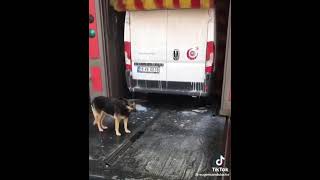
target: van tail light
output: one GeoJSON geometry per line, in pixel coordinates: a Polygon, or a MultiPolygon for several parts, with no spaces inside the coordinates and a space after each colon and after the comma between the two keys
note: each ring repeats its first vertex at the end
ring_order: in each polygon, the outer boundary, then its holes
{"type": "Polygon", "coordinates": [[[213,71],[214,73],[214,60],[215,50],[215,46],[213,41],[209,41],[210,42],[207,42],[206,56],[206,60],[205,71],[206,73],[211,74],[213,71]]]}
{"type": "Polygon", "coordinates": [[[124,44],[125,60],[126,66],[126,70],[130,70],[130,71],[132,70],[132,66],[131,53],[131,42],[125,41],[124,44]]]}

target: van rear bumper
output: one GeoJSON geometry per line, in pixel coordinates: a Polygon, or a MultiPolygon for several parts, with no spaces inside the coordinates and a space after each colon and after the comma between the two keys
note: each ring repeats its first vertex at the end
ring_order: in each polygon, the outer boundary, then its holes
{"type": "Polygon", "coordinates": [[[165,81],[143,80],[138,80],[132,79],[129,72],[127,72],[127,74],[126,78],[129,91],[132,92],[152,93],[167,94],[185,95],[194,96],[199,96],[204,97],[209,96],[210,92],[210,80],[209,76],[204,82],[181,82],[165,81]]]}
{"type": "Polygon", "coordinates": [[[128,89],[132,92],[152,93],[165,94],[184,95],[195,96],[207,97],[209,95],[208,92],[196,91],[188,91],[180,89],[175,89],[177,90],[171,89],[165,89],[153,88],[149,88],[133,87],[128,89]]]}

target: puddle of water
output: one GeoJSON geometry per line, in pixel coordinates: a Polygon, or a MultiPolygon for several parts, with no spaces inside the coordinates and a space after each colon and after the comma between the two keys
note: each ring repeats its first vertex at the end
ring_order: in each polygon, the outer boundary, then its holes
{"type": "Polygon", "coordinates": [[[181,113],[186,116],[194,116],[198,114],[196,112],[188,111],[182,111],[181,113]]]}
{"type": "Polygon", "coordinates": [[[198,113],[203,113],[208,111],[205,109],[196,109],[191,111],[198,113]]]}
{"type": "Polygon", "coordinates": [[[147,110],[147,108],[139,104],[136,104],[136,110],[139,111],[146,112],[147,110]]]}

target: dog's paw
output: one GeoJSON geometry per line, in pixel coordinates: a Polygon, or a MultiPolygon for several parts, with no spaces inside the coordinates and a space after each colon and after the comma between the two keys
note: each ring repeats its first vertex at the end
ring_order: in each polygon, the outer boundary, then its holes
{"type": "Polygon", "coordinates": [[[99,132],[103,132],[104,130],[103,129],[99,129],[99,132]]]}
{"type": "Polygon", "coordinates": [[[102,129],[108,129],[108,127],[106,126],[102,126],[102,129]]]}
{"type": "Polygon", "coordinates": [[[131,133],[131,131],[129,130],[125,130],[126,133],[131,133]]]}
{"type": "Polygon", "coordinates": [[[121,136],[121,133],[117,132],[116,133],[117,136],[121,136]]]}

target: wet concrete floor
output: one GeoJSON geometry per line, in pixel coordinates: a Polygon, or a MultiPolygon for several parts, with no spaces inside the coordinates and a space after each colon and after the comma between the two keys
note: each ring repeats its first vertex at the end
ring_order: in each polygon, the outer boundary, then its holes
{"type": "Polygon", "coordinates": [[[122,137],[115,136],[114,127],[112,120],[105,119],[105,124],[109,127],[104,133],[99,133],[96,127],[92,125],[92,117],[89,118],[89,179],[194,179],[216,179],[213,177],[197,177],[196,173],[201,174],[212,173],[212,167],[215,167],[215,160],[219,158],[223,151],[223,139],[225,118],[214,116],[210,106],[202,106],[196,103],[194,98],[184,97],[175,98],[170,97],[164,97],[148,98],[149,102],[139,103],[137,112],[132,113],[129,119],[129,128],[132,134],[125,134],[123,128],[121,130],[122,137]]]}

